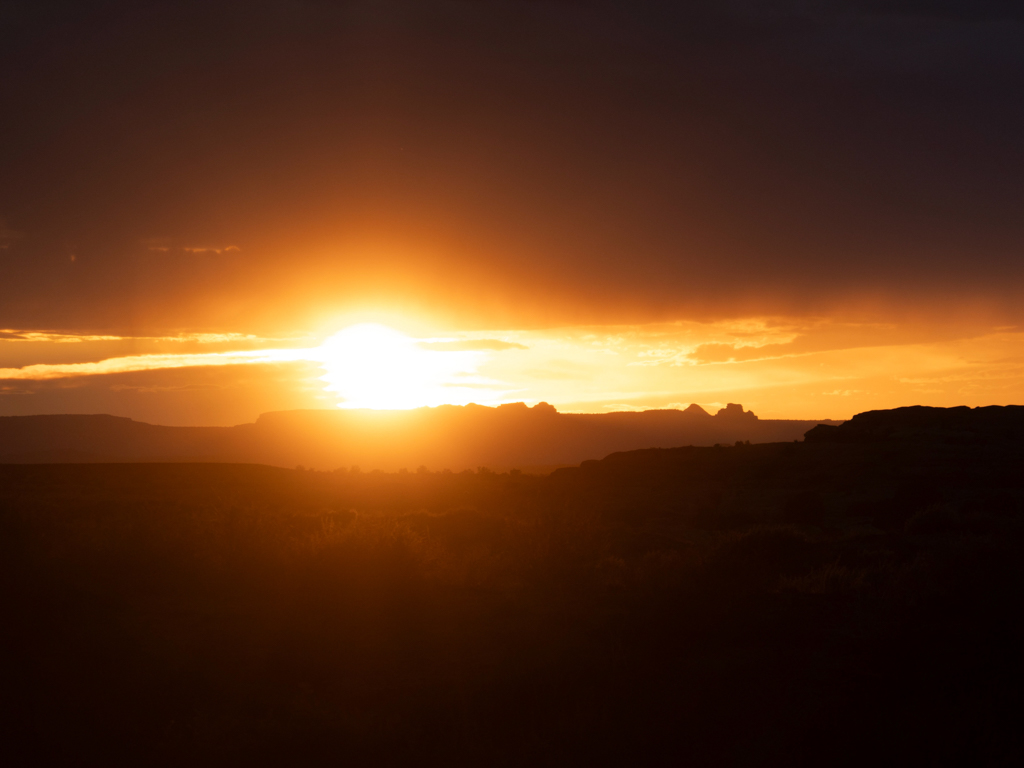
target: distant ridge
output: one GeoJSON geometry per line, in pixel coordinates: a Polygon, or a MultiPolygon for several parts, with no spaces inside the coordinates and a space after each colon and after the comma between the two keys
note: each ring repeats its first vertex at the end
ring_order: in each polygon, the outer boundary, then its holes
{"type": "Polygon", "coordinates": [[[713,416],[698,405],[677,409],[599,414],[562,414],[548,404],[513,403],[494,408],[476,405],[412,409],[407,411],[323,410],[273,412],[262,414],[255,423],[229,427],[171,427],[148,424],[109,415],[64,415],[0,417],[0,463],[130,462],[177,461],[237,462],[330,469],[357,465],[365,470],[427,467],[457,471],[484,466],[494,469],[543,468],[573,464],[617,452],[645,448],[796,440],[817,424],[839,424],[825,420],[761,420],[738,404],[729,404],[713,416]]]}

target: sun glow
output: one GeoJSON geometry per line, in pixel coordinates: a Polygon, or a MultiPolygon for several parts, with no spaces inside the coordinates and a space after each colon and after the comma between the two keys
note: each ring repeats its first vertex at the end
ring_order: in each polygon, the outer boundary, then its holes
{"type": "Polygon", "coordinates": [[[321,362],[327,372],[321,379],[329,383],[325,390],[337,393],[343,400],[338,405],[343,408],[402,409],[449,404],[485,403],[494,397],[493,384],[476,373],[484,354],[478,351],[437,351],[421,348],[422,340],[414,339],[386,326],[365,323],[348,327],[326,340],[321,347],[321,362]]]}

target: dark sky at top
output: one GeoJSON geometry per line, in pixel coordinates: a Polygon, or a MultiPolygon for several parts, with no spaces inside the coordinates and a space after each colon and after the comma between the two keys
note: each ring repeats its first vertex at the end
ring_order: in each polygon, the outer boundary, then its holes
{"type": "Polygon", "coordinates": [[[387,306],[426,312],[467,327],[524,327],[555,323],[849,312],[891,317],[982,307],[1013,322],[1024,270],[1024,5],[1011,2],[512,2],[415,2],[61,3],[0,1],[0,327],[143,332],[172,329],[258,331],[299,328],[353,307],[387,306]]]}

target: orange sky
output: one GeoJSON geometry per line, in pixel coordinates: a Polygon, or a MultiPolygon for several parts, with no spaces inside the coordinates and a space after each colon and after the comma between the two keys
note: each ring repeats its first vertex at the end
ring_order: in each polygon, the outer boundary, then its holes
{"type": "Polygon", "coordinates": [[[388,403],[548,401],[570,411],[741,401],[763,416],[842,418],[864,409],[914,404],[979,405],[1024,402],[1020,371],[1024,254],[1024,109],[1024,15],[1008,5],[833,0],[820,3],[518,2],[395,2],[35,3],[16,1],[0,24],[0,330],[0,413],[109,412],[162,423],[221,424],[251,421],[262,411],[371,402],[388,403]],[[324,341],[353,324],[381,323],[405,335],[379,371],[358,381],[325,357],[324,341]]]}
{"type": "Polygon", "coordinates": [[[155,338],[86,337],[5,332],[0,344],[0,399],[7,415],[54,412],[107,412],[165,424],[233,424],[254,420],[260,412],[298,408],[364,407],[397,408],[454,403],[551,402],[561,410],[591,412],[686,406],[693,401],[710,408],[738,400],[764,418],[846,418],[860,411],[924,402],[934,405],[983,405],[1017,400],[1024,387],[1024,332],[1014,328],[973,327],[907,329],[895,326],[842,324],[827,320],[784,321],[776,318],[712,323],[681,322],[627,326],[600,326],[410,335],[382,326],[353,325],[333,340],[312,336],[276,339],[216,335],[155,338]]]}

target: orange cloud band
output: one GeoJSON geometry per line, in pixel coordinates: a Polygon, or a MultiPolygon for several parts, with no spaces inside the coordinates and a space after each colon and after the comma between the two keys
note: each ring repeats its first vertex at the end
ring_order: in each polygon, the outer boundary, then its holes
{"type": "Polygon", "coordinates": [[[116,357],[96,362],[61,364],[38,364],[15,368],[0,368],[0,380],[43,380],[72,377],[190,367],[292,362],[302,360],[313,359],[308,350],[261,350],[253,351],[178,355],[168,354],[156,354],[116,357]]]}

